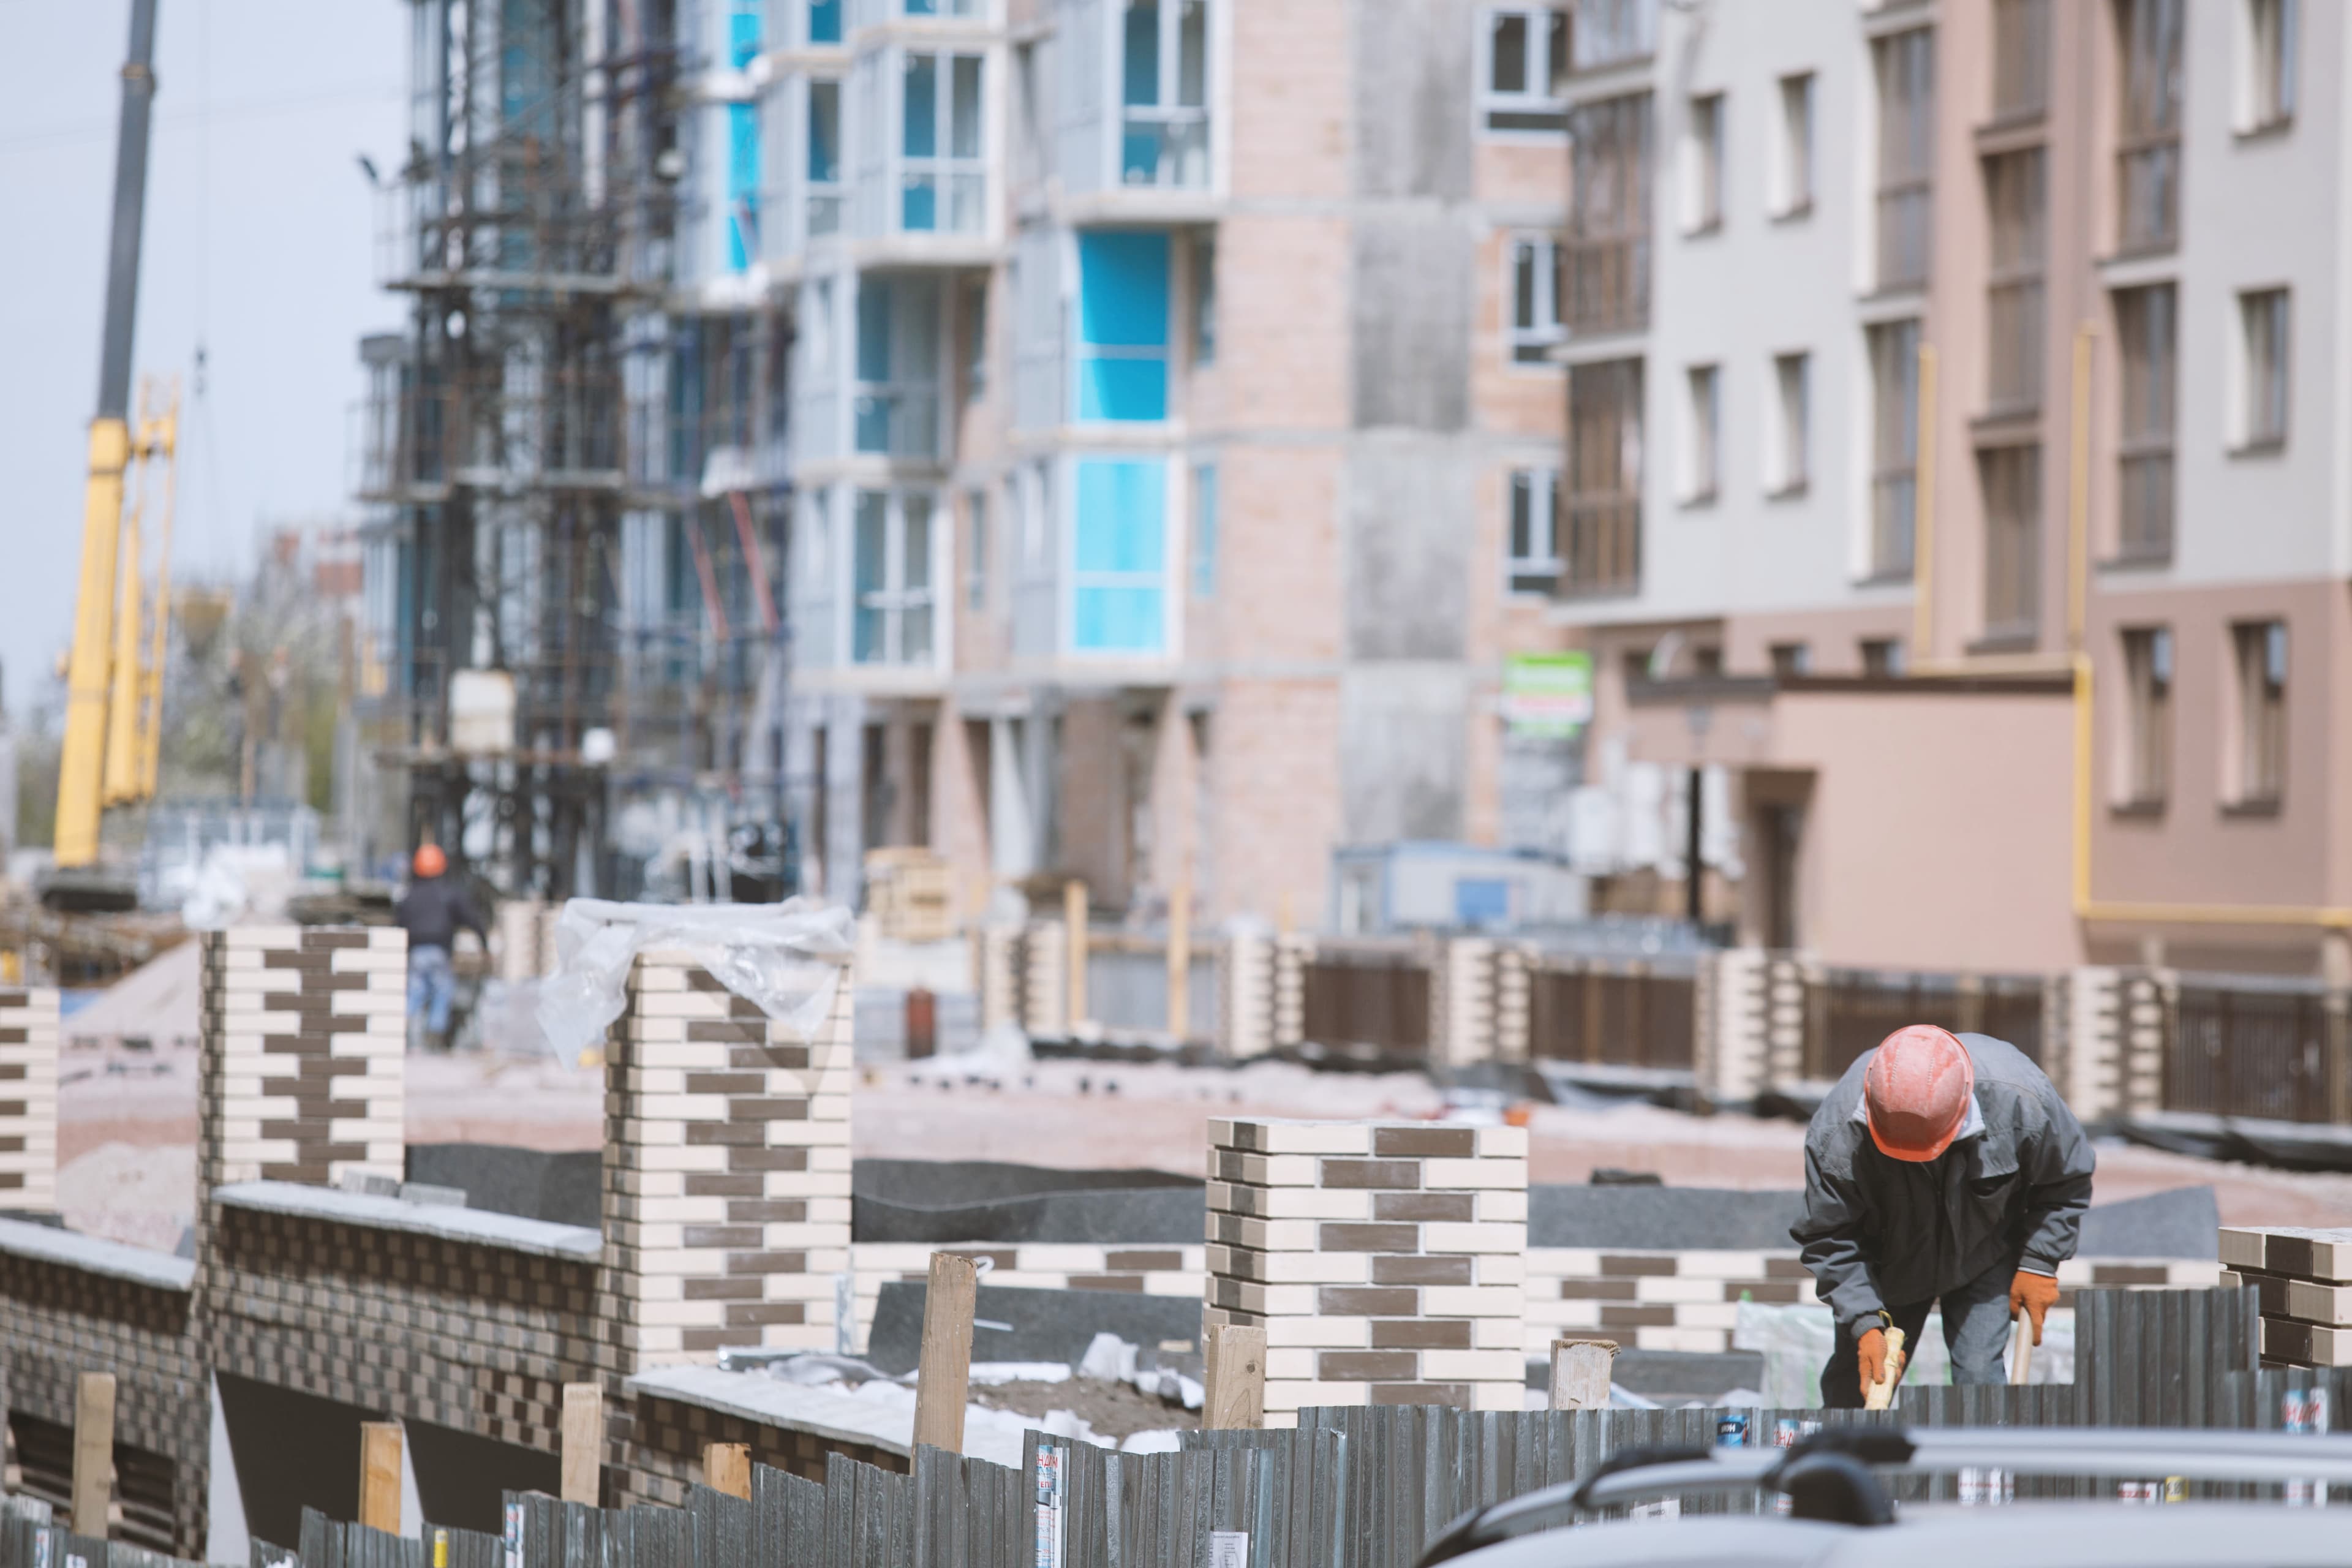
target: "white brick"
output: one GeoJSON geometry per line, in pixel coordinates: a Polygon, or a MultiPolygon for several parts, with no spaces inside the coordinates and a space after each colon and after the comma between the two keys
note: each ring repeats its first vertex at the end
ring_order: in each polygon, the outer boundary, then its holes
{"type": "Polygon", "coordinates": [[[1326,1220],[1370,1220],[1372,1212],[1371,1193],[1359,1189],[1286,1188],[1272,1189],[1219,1182],[1209,1183],[1209,1205],[1213,1209],[1266,1218],[1295,1218],[1326,1220]]]}
{"type": "Polygon", "coordinates": [[[1711,1278],[1684,1278],[1676,1276],[1645,1276],[1633,1280],[1635,1301],[1654,1303],[1723,1303],[1725,1281],[1711,1278]]]}
{"type": "Polygon", "coordinates": [[[1427,1349],[1421,1352],[1422,1376],[1425,1381],[1441,1382],[1520,1380],[1523,1384],[1526,1373],[1524,1355],[1517,1348],[1466,1351],[1427,1349]]]}
{"type": "Polygon", "coordinates": [[[1528,1129],[1508,1125],[1499,1125],[1477,1129],[1476,1150],[1480,1157],[1525,1161],[1529,1152],[1528,1129]]]}
{"type": "Polygon", "coordinates": [[[1435,1253],[1524,1253],[1527,1229],[1524,1225],[1430,1222],[1422,1226],[1423,1250],[1435,1253]]]}
{"type": "Polygon", "coordinates": [[[1424,1317],[1522,1316],[1525,1304],[1524,1291],[1518,1287],[1432,1287],[1423,1288],[1422,1312],[1424,1317]]]}
{"type": "Polygon", "coordinates": [[[1321,1349],[1362,1349],[1370,1347],[1370,1320],[1359,1317],[1307,1316],[1272,1318],[1264,1323],[1270,1349],[1276,1345],[1321,1349]]]}
{"type": "Polygon", "coordinates": [[[1503,1160],[1429,1158],[1423,1163],[1423,1187],[1432,1190],[1453,1190],[1490,1188],[1524,1188],[1527,1182],[1525,1163],[1503,1160]]]}

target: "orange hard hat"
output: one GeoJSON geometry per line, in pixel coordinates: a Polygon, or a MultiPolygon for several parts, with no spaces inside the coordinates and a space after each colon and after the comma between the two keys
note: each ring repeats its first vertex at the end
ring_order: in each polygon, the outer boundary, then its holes
{"type": "Polygon", "coordinates": [[[1930,1162],[1944,1152],[1967,1123],[1973,1093],[1973,1064],[1964,1045],[1953,1033],[1934,1026],[1914,1025],[1895,1031],[1876,1047],[1864,1072],[1864,1099],[1870,1133],[1880,1151],[1891,1158],[1910,1162],[1930,1162]]]}
{"type": "Polygon", "coordinates": [[[441,876],[446,870],[446,858],[441,848],[435,844],[427,843],[415,849],[413,860],[413,868],[417,876],[427,879],[441,876]]]}

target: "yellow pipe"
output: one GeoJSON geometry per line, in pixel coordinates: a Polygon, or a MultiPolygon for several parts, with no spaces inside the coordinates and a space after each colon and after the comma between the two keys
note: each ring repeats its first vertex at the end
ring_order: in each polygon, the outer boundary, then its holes
{"type": "Polygon", "coordinates": [[[1917,350],[1918,419],[1915,476],[1915,631],[1911,662],[1914,667],[1934,664],[1936,653],[1933,638],[1933,588],[1934,548],[1937,358],[1933,346],[1923,342],[1917,350]]]}
{"type": "Polygon", "coordinates": [[[137,736],[142,578],[141,549],[144,509],[152,472],[145,461],[151,423],[148,413],[148,387],[142,384],[137,426],[125,466],[137,465],[135,488],[126,475],[126,496],[120,524],[116,574],[117,601],[115,611],[100,796],[102,807],[124,804],[135,795],[138,768],[137,736]]]}
{"type": "Polygon", "coordinates": [[[141,729],[140,798],[152,800],[157,794],[160,769],[161,710],[171,606],[171,554],[176,485],[176,429],[181,394],[176,375],[171,381],[165,410],[158,423],[159,434],[152,450],[159,450],[163,466],[163,490],[152,639],[152,656],[143,675],[145,715],[141,729]]]}
{"type": "Polygon", "coordinates": [[[97,859],[106,716],[108,664],[128,432],[122,418],[103,416],[91,421],[81,563],[68,677],[68,704],[61,755],[54,845],[55,863],[64,868],[87,867],[97,859]]]}

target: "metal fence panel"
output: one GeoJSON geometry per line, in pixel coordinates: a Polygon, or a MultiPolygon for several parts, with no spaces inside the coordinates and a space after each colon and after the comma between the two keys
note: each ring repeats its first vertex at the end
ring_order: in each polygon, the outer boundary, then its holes
{"type": "Polygon", "coordinates": [[[2260,988],[2184,983],[2179,988],[2164,1058],[2163,1100],[2166,1110],[2308,1122],[2330,1121],[2335,1109],[2326,1002],[2319,990],[2260,988]]]}

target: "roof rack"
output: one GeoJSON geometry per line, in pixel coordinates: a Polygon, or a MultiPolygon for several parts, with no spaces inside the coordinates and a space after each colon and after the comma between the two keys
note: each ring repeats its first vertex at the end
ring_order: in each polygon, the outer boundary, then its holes
{"type": "Polygon", "coordinates": [[[1419,1561],[1426,1568],[1574,1514],[1642,1498],[1761,1489],[1790,1493],[1797,1516],[1860,1524],[1888,1523],[1893,1511],[1873,1467],[1906,1474],[1941,1474],[1972,1468],[2000,1468],[2018,1475],[2143,1477],[2157,1475],[2217,1482],[2277,1482],[2286,1477],[2336,1484],[2352,1483],[2352,1437],[2280,1432],[2157,1428],[2066,1430],[2004,1427],[1843,1427],[1822,1428],[1787,1447],[1649,1446],[1614,1454],[1580,1481],[1543,1489],[1467,1513],[1430,1543],[1419,1561]]]}

